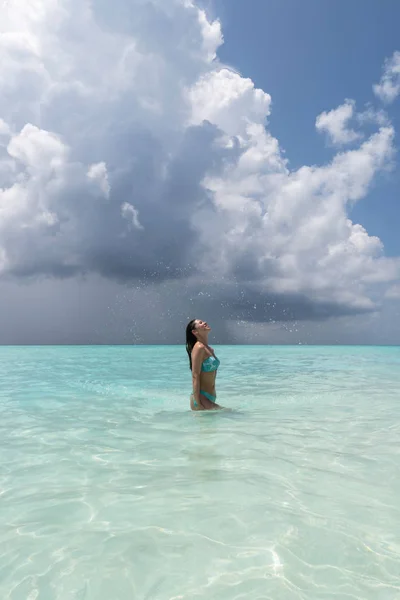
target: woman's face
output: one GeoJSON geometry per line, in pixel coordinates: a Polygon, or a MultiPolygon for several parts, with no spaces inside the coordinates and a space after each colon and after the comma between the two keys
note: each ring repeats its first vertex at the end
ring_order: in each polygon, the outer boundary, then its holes
{"type": "Polygon", "coordinates": [[[211,331],[211,327],[208,325],[206,321],[201,320],[197,319],[195,323],[195,331],[211,331]]]}

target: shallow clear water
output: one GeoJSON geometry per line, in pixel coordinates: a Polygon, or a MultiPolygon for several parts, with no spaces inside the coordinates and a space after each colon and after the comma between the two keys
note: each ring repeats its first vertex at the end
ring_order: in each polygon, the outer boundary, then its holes
{"type": "Polygon", "coordinates": [[[393,600],[400,597],[400,347],[277,347],[221,346],[215,349],[222,362],[217,381],[218,401],[232,411],[193,413],[189,412],[190,375],[183,347],[0,347],[0,600],[169,600],[354,599],[393,600]]]}

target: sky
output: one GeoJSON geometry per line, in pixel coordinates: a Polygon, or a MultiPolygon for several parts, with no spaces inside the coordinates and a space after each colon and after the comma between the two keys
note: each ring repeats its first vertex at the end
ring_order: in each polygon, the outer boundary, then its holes
{"type": "Polygon", "coordinates": [[[353,344],[400,344],[400,266],[399,209],[400,45],[396,26],[400,18],[398,0],[364,0],[362,12],[358,3],[285,0],[114,0],[2,0],[0,14],[0,344],[184,343],[184,328],[190,318],[206,319],[212,326],[214,343],[353,344]]]}

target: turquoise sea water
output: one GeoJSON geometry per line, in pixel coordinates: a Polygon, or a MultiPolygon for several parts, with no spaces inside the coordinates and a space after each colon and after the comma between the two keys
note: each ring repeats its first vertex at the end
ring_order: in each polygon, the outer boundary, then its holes
{"type": "Polygon", "coordinates": [[[222,363],[217,380],[218,401],[232,411],[193,413],[189,412],[190,374],[184,347],[0,347],[0,600],[245,600],[278,599],[330,600],[347,599],[396,600],[400,597],[400,347],[292,347],[222,346],[214,348],[222,363]]]}

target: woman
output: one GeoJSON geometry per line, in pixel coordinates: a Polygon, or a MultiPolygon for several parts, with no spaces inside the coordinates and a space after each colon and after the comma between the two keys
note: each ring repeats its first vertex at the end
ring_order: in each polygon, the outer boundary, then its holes
{"type": "Polygon", "coordinates": [[[193,386],[193,392],[190,398],[191,406],[191,410],[213,410],[222,408],[216,402],[215,381],[217,372],[220,362],[215,355],[213,350],[208,343],[208,335],[211,329],[205,321],[194,319],[187,324],[186,333],[186,348],[189,358],[190,368],[192,372],[193,386]]]}

